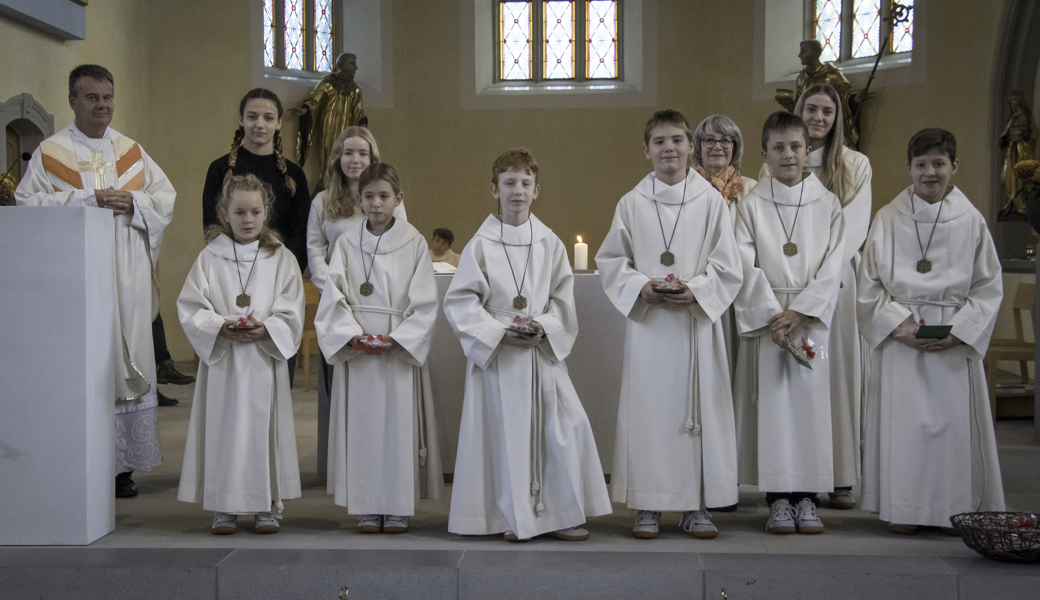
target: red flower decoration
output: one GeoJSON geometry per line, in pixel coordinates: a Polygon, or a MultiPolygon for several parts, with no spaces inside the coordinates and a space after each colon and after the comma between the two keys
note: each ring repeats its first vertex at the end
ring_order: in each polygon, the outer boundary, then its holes
{"type": "Polygon", "coordinates": [[[816,354],[813,349],[813,346],[809,345],[805,338],[802,338],[802,348],[806,355],[809,360],[814,359],[816,354]]]}

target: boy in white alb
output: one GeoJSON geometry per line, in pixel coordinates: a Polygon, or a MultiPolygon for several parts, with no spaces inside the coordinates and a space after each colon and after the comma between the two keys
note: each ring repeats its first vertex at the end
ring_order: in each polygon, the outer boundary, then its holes
{"type": "Polygon", "coordinates": [[[529,211],[539,191],[537,162],[526,149],[514,149],[498,157],[492,168],[491,194],[501,202],[501,217],[489,216],[462,252],[459,267],[443,300],[445,313],[460,341],[468,361],[464,400],[448,530],[461,535],[502,534],[506,541],[520,541],[546,533],[567,541],[585,541],[590,534],[582,526],[588,516],[610,514],[612,510],[589,421],[571,382],[564,361],[578,335],[572,274],[564,245],[556,235],[529,211]]]}
{"type": "Polygon", "coordinates": [[[949,517],[960,512],[1004,510],[1003,490],[982,359],[986,353],[1002,298],[1002,271],[985,219],[959,189],[948,184],[958,167],[954,135],[942,129],[924,129],[910,140],[907,159],[914,184],[879,211],[868,236],[858,278],[858,319],[861,331],[873,351],[865,414],[863,508],[879,513],[892,533],[913,534],[922,526],[935,526],[951,534],[949,517]],[[919,337],[918,325],[950,327],[932,338],[919,337]]]}
{"type": "Polygon", "coordinates": [[[816,514],[816,493],[833,491],[833,455],[831,426],[829,365],[823,347],[810,348],[813,342],[825,341],[837,300],[844,253],[844,221],[840,202],[814,175],[803,173],[809,155],[809,133],[802,119],[788,112],[775,112],[765,122],[762,135],[763,155],[773,176],[764,177],[739,205],[735,234],[743,265],[744,283],[734,305],[737,327],[742,338],[738,353],[735,390],[740,458],[740,482],[759,485],[771,509],[766,531],[773,533],[821,533],[824,526],[816,514]],[[811,368],[799,365],[788,346],[805,353],[811,368]]]}
{"type": "Polygon", "coordinates": [[[605,292],[617,309],[626,316],[625,353],[611,487],[614,502],[624,502],[637,513],[632,535],[646,540],[658,537],[661,511],[682,511],[681,526],[694,537],[710,539],[718,535],[706,507],[729,507],[738,502],[735,431],[724,330],[721,318],[741,287],[742,273],[726,200],[713,186],[688,165],[694,147],[688,121],[676,110],[655,112],[644,129],[644,151],[655,169],[618,203],[612,225],[596,257],[605,292]],[[661,293],[659,282],[673,275],[677,293],[661,293]]]}

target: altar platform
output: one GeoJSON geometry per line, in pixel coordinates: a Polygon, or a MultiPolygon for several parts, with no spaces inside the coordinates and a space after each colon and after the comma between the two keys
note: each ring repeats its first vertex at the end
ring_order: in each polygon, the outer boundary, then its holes
{"type": "MultiPolygon", "coordinates": [[[[254,535],[251,516],[240,518],[238,534],[218,537],[209,533],[211,515],[195,505],[178,502],[176,496],[193,386],[161,386],[164,393],[181,401],[179,406],[159,409],[164,464],[151,473],[135,473],[142,495],[116,502],[116,531],[85,547],[0,547],[0,599],[13,600],[45,598],[250,599],[333,599],[347,586],[350,598],[522,599],[720,599],[723,588],[729,600],[804,598],[967,599],[1040,598],[1040,565],[1007,565],[982,558],[958,540],[931,531],[908,537],[889,534],[875,515],[862,511],[819,510],[827,529],[823,535],[769,535],[763,531],[767,513],[762,495],[752,487],[742,489],[739,511],[713,515],[721,534],[714,540],[695,540],[678,529],[678,514],[668,514],[658,540],[635,540],[630,533],[632,515],[619,504],[612,515],[589,519],[590,541],[572,544],[547,537],[510,545],[497,536],[462,537],[447,533],[448,500],[423,502],[406,535],[357,534],[356,519],[334,505],[316,468],[317,394],[303,391],[298,380],[294,403],[304,497],[288,502],[280,534],[254,535]]],[[[998,439],[1005,491],[1010,509],[1040,511],[1040,447],[1032,439],[1032,420],[997,421],[998,439]]]]}

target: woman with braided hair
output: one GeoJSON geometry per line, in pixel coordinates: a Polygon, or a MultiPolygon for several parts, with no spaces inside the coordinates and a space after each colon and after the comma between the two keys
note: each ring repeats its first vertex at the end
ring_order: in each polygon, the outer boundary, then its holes
{"type": "MultiPolygon", "coordinates": [[[[255,88],[247,93],[240,102],[240,125],[235,134],[230,152],[210,163],[203,192],[203,228],[219,224],[217,213],[217,202],[225,183],[234,176],[252,174],[271,188],[274,198],[268,225],[280,235],[285,246],[295,258],[301,271],[307,268],[306,231],[311,200],[305,175],[300,167],[283,156],[281,130],[283,107],[276,94],[264,88],[255,88]]],[[[296,356],[288,360],[290,382],[292,386],[296,356]]]]}

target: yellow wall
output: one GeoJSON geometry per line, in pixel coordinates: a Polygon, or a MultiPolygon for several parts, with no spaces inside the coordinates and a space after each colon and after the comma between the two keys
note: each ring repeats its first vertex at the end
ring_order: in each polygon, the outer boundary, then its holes
{"type": "MultiPolygon", "coordinates": [[[[661,0],[648,33],[657,39],[657,100],[650,106],[618,108],[498,110],[460,108],[461,50],[460,11],[457,3],[396,0],[392,5],[393,107],[367,110],[384,158],[401,170],[409,218],[425,234],[442,225],[454,229],[458,251],[494,206],[488,192],[491,160],[501,151],[521,144],[530,148],[540,162],[542,192],[533,209],[569,246],[577,233],[586,236],[593,256],[608,228],[616,201],[650,169],[641,149],[642,126],[652,110],[669,106],[683,111],[694,123],[714,112],[726,113],[743,129],[748,142],[743,171],[754,176],[761,163],[757,141],[764,116],[777,108],[770,99],[753,100],[754,2],[661,0]]],[[[68,124],[66,77],[71,68],[86,61],[108,65],[117,79],[117,112],[112,126],[140,141],[171,179],[179,194],[175,217],[165,237],[160,263],[165,287],[162,302],[172,352],[179,361],[191,357],[191,349],[176,323],[175,299],[182,281],[201,248],[201,191],[208,163],[226,152],[236,125],[239,98],[263,79],[252,54],[257,42],[248,0],[153,2],[109,0],[88,6],[86,42],[61,42],[0,16],[0,100],[28,91],[56,116],[56,128],[68,124]]],[[[880,71],[874,87],[879,96],[864,111],[863,149],[873,164],[875,209],[884,204],[910,182],[905,169],[905,145],[912,133],[925,126],[944,126],[958,136],[961,169],[954,180],[987,215],[990,174],[990,86],[1003,2],[990,2],[983,12],[973,0],[934,1],[918,29],[926,38],[926,51],[913,56],[925,66],[922,81],[897,84],[891,71],[880,71]]],[[[301,92],[282,94],[287,105],[299,100],[301,92]]],[[[285,120],[288,139],[294,126],[285,120]]]]}

